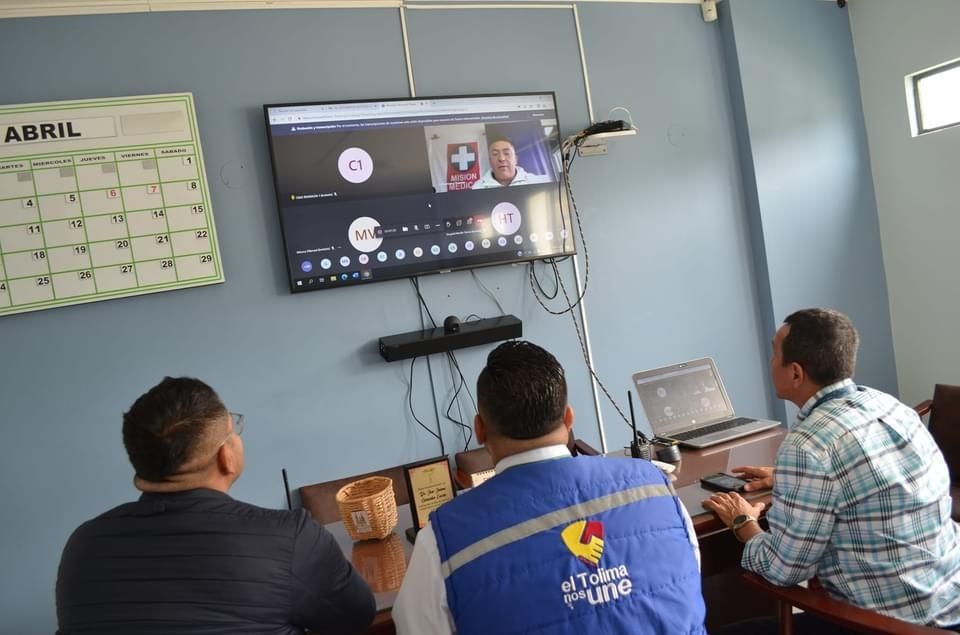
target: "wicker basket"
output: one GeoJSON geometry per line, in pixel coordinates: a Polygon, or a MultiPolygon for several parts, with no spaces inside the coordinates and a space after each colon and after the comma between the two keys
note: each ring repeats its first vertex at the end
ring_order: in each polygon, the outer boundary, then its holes
{"type": "Polygon", "coordinates": [[[370,587],[373,592],[380,593],[397,590],[400,586],[406,570],[406,561],[402,539],[395,533],[391,533],[385,539],[376,541],[372,540],[360,542],[354,545],[351,557],[351,562],[370,587]]]}
{"type": "Polygon", "coordinates": [[[397,525],[398,517],[392,479],[381,476],[374,476],[347,484],[336,493],[336,502],[346,530],[353,540],[381,539],[388,535],[397,525]]]}

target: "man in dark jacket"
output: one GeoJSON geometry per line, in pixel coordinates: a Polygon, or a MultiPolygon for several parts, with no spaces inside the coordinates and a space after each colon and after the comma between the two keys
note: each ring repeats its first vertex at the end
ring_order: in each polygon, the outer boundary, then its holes
{"type": "Polygon", "coordinates": [[[80,526],[69,539],[62,556],[56,590],[59,632],[65,635],[82,633],[115,634],[294,634],[310,630],[325,633],[361,633],[371,624],[376,606],[369,588],[346,560],[333,537],[303,511],[267,510],[234,500],[226,493],[243,470],[242,415],[229,413],[215,392],[199,379],[169,377],[140,397],[123,417],[123,441],[136,474],[135,486],[144,493],[138,501],[124,504],[80,526]]]}

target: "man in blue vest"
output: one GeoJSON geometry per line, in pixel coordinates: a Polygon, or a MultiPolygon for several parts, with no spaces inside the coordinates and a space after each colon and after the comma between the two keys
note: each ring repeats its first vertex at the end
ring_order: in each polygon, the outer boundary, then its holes
{"type": "Polygon", "coordinates": [[[435,510],[419,536],[392,614],[399,635],[547,633],[628,633],[632,635],[680,635],[705,633],[697,545],[689,517],[663,474],[646,460],[570,456],[566,444],[573,421],[563,368],[550,353],[526,341],[503,343],[491,353],[476,385],[479,411],[474,423],[478,441],[484,444],[495,462],[496,477],[435,510]]]}

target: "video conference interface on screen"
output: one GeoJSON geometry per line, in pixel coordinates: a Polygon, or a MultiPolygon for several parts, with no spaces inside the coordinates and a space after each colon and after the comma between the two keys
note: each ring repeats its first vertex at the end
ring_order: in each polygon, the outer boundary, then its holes
{"type": "Polygon", "coordinates": [[[637,382],[636,387],[649,421],[658,434],[668,436],[694,422],[720,417],[730,409],[717,378],[709,364],[688,366],[670,373],[648,378],[637,382]]]}
{"type": "Polygon", "coordinates": [[[326,104],[266,106],[276,188],[293,292],[300,292],[465,267],[535,259],[573,253],[574,245],[570,220],[563,199],[557,117],[553,94],[416,99],[326,104]]]}

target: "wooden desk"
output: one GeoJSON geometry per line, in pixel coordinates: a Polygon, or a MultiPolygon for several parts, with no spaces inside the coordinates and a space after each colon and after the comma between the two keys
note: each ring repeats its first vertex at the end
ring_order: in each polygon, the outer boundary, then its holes
{"type": "Polygon", "coordinates": [[[391,534],[382,540],[373,540],[354,542],[347,533],[342,521],[326,524],[325,528],[334,536],[343,552],[371,588],[376,601],[377,615],[368,633],[379,635],[392,635],[395,631],[390,612],[393,606],[414,546],[402,534],[412,523],[409,505],[399,505],[398,510],[398,525],[391,534]]]}
{"type": "MultiPolygon", "coordinates": [[[[703,508],[701,503],[713,493],[700,487],[699,480],[702,476],[719,472],[731,472],[732,468],[740,466],[772,466],[781,443],[786,434],[786,429],[781,427],[700,450],[682,450],[675,483],[677,493],[691,517],[700,544],[702,588],[707,610],[706,626],[709,632],[725,624],[749,618],[776,615],[776,601],[744,583],[740,564],[743,546],[713,513],[703,508]]],[[[746,496],[751,500],[758,500],[769,504],[771,498],[769,492],[746,496]]]]}
{"type": "MultiPolygon", "coordinates": [[[[725,527],[713,513],[705,509],[702,504],[713,492],[698,485],[701,477],[720,472],[730,473],[735,466],[772,466],[778,449],[786,433],[784,428],[776,428],[701,450],[682,449],[680,462],[671,476],[678,496],[690,515],[697,535],[701,539],[714,533],[726,531],[725,527]]],[[[769,492],[745,495],[749,500],[769,503],[771,499],[769,492]]],[[[629,450],[609,452],[608,457],[629,456],[629,450]]]]}
{"type": "MultiPolygon", "coordinates": [[[[677,479],[674,483],[678,495],[692,518],[697,535],[701,538],[718,531],[726,531],[726,528],[715,515],[702,507],[702,502],[714,493],[699,486],[700,477],[719,472],[730,472],[734,467],[745,466],[772,466],[778,449],[786,433],[786,428],[777,428],[701,450],[681,450],[681,463],[674,475],[677,479]]],[[[767,493],[748,495],[748,499],[770,503],[770,495],[767,493]]]]}
{"type": "MultiPolygon", "coordinates": [[[[703,592],[707,607],[707,623],[708,631],[730,622],[763,615],[776,615],[776,602],[744,584],[739,565],[743,547],[712,513],[702,508],[702,502],[712,493],[698,486],[699,477],[718,472],[728,472],[734,467],[745,465],[763,466],[772,465],[786,431],[782,428],[763,432],[702,450],[683,450],[674,483],[678,494],[691,516],[700,545],[703,592]]],[[[345,554],[374,591],[378,613],[369,633],[388,635],[395,633],[390,613],[413,547],[402,534],[412,523],[408,505],[399,505],[398,509],[399,523],[393,533],[382,541],[366,541],[354,543],[345,530],[342,522],[327,524],[326,528],[334,535],[345,554]]],[[[769,493],[750,497],[769,502],[769,493]]]]}

